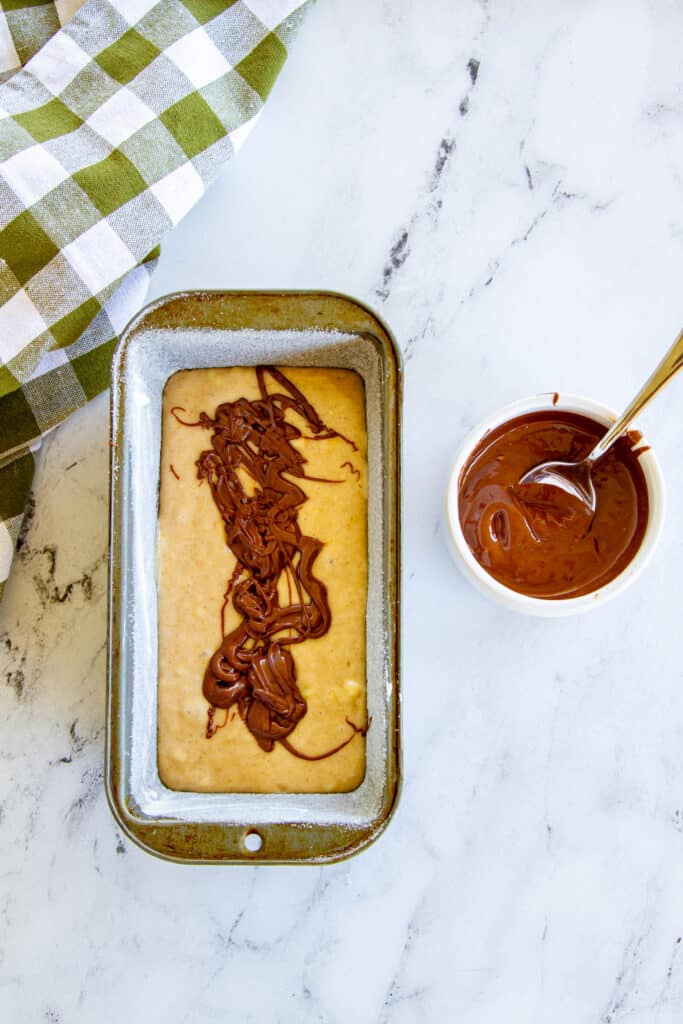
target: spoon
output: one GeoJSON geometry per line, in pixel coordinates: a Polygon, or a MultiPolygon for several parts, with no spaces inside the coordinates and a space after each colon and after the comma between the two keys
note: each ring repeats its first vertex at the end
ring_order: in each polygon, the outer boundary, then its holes
{"type": "Polygon", "coordinates": [[[642,409],[676,373],[683,365],[683,330],[657,367],[623,413],[583,460],[578,462],[548,461],[534,467],[524,474],[520,480],[520,486],[533,485],[558,489],[584,506],[588,514],[594,514],[596,509],[596,497],[591,473],[596,462],[603,457],[642,409]]]}

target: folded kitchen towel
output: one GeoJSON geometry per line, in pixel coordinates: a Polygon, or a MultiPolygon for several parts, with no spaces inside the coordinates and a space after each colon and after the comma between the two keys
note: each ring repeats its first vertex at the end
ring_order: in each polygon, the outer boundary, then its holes
{"type": "Polygon", "coordinates": [[[0,598],[9,570],[42,436],[107,386],[111,354],[119,332],[142,303],[163,235],[194,205],[250,130],[287,56],[287,50],[307,5],[299,0],[75,0],[0,0],[0,598]]]}

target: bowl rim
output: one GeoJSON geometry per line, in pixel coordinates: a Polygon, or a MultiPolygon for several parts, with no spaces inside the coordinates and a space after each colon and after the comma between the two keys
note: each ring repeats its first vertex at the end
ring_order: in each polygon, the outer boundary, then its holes
{"type": "MultiPolygon", "coordinates": [[[[549,617],[560,617],[579,613],[602,605],[624,591],[642,572],[652,557],[662,532],[666,506],[664,478],[658,460],[644,435],[641,442],[649,448],[639,456],[646,483],[649,507],[647,525],[640,545],[632,559],[616,577],[595,591],[572,598],[540,598],[523,594],[508,587],[494,578],[477,561],[465,540],[458,513],[458,492],[461,473],[474,448],[495,428],[525,413],[552,410],[580,413],[609,426],[617,419],[617,413],[606,404],[579,395],[549,392],[535,395],[509,403],[490,414],[469,433],[460,446],[450,473],[446,493],[446,524],[451,554],[466,577],[483,593],[509,608],[526,614],[549,617]]],[[[638,430],[635,422],[629,429],[638,430]]]]}

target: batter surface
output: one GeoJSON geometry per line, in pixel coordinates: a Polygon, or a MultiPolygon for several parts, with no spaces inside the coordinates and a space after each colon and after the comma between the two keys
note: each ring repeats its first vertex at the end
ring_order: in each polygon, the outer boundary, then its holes
{"type": "MultiPolygon", "coordinates": [[[[364,778],[366,709],[365,652],[367,577],[367,443],[363,381],[353,370],[287,367],[261,373],[261,386],[271,395],[288,395],[287,381],[306,399],[328,431],[343,435],[310,440],[316,434],[294,403],[278,402],[293,436],[286,442],[306,460],[301,466],[307,480],[285,472],[281,478],[306,496],[296,507],[296,519],[301,535],[323,543],[311,570],[325,590],[316,607],[306,594],[306,619],[314,627],[306,640],[283,646],[270,661],[257,666],[266,691],[291,658],[299,697],[295,703],[290,717],[268,720],[266,733],[262,727],[264,706],[253,707],[247,698],[226,708],[220,703],[233,684],[214,677],[211,667],[220,651],[246,620],[234,606],[235,587],[249,583],[248,571],[236,581],[227,602],[224,595],[239,563],[227,542],[226,523],[219,509],[212,444],[217,408],[241,399],[257,403],[262,396],[255,367],[183,370],[167,381],[163,402],[159,529],[159,625],[158,764],[161,781],[171,789],[212,792],[333,792],[354,790],[364,778]],[[289,723],[282,741],[271,741],[281,720],[289,723]],[[324,754],[345,742],[341,750],[320,760],[304,760],[324,754]],[[198,480],[198,459],[205,479],[198,480]]],[[[280,609],[297,605],[296,584],[291,569],[281,574],[276,588],[280,609]]],[[[241,466],[237,471],[244,492],[252,498],[259,488],[241,466]]],[[[280,637],[297,637],[297,629],[282,630],[280,637]]]]}

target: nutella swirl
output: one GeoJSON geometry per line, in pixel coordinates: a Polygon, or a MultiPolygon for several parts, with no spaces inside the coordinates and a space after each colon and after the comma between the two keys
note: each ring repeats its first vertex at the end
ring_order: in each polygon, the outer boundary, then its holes
{"type": "MultiPolygon", "coordinates": [[[[211,448],[202,452],[196,463],[200,481],[207,480],[224,525],[226,542],[237,562],[228,582],[221,611],[222,642],[208,662],[203,681],[203,694],[210,705],[207,738],[216,733],[215,710],[235,708],[263,751],[270,752],[278,742],[293,755],[314,761],[332,755],[349,743],[357,732],[365,734],[370,723],[360,728],[347,719],[352,732],[339,746],[320,755],[305,755],[287,740],[308,709],[298,686],[292,647],[324,636],[330,628],[331,617],[326,588],[313,570],[323,542],[303,534],[298,524],[298,511],[308,499],[299,481],[321,479],[305,476],[305,459],[290,442],[298,439],[321,440],[340,437],[357,450],[354,442],[326,426],[308,400],[282,372],[271,366],[256,367],[260,399],[241,398],[218,406],[213,418],[203,411],[194,423],[179,418],[176,405],[171,411],[180,423],[212,430],[211,448]],[[227,636],[222,622],[229,599],[242,620],[227,636]],[[311,435],[306,435],[285,417],[292,411],[304,420],[311,435]],[[281,605],[277,586],[284,575],[287,582],[289,602],[281,605]],[[268,394],[267,377],[279,384],[280,392],[268,394]],[[245,473],[253,483],[248,494],[243,483],[245,473]]],[[[330,484],[342,481],[322,480],[330,484]]]]}

